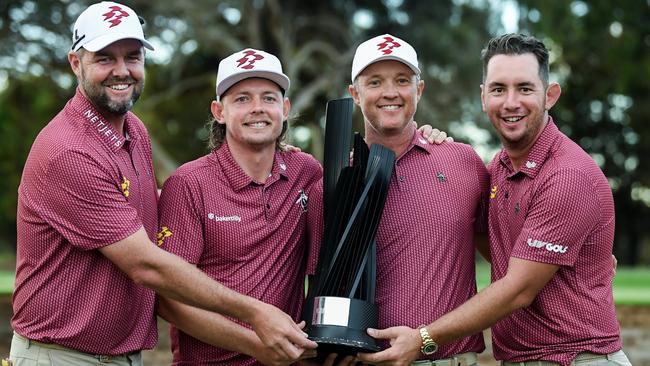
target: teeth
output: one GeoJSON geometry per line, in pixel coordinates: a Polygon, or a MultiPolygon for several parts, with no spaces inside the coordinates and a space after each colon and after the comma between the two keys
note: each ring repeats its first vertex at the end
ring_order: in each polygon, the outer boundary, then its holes
{"type": "Polygon", "coordinates": [[[390,110],[395,110],[399,108],[399,106],[395,105],[389,105],[385,106],[382,106],[381,109],[390,110]]]}
{"type": "Polygon", "coordinates": [[[266,124],[265,122],[252,122],[247,124],[250,125],[248,126],[255,128],[261,128],[267,125],[266,124]]]}
{"type": "Polygon", "coordinates": [[[506,117],[508,118],[503,118],[508,122],[516,122],[522,119],[524,117],[506,117]]]}
{"type": "Polygon", "coordinates": [[[124,90],[128,88],[130,86],[127,84],[117,84],[116,85],[112,85],[108,86],[112,89],[117,90],[124,90]]]}

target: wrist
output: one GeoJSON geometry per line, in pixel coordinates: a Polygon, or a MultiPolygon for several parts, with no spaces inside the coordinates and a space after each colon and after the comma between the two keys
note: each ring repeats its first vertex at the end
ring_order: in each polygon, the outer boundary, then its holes
{"type": "Polygon", "coordinates": [[[424,356],[429,356],[435,353],[438,349],[438,345],[431,337],[426,327],[423,326],[418,329],[420,336],[421,343],[420,350],[421,354],[426,355],[424,356]]]}

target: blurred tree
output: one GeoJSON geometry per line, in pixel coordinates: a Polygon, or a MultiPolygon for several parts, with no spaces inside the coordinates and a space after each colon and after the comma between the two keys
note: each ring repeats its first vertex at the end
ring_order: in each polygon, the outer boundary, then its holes
{"type": "Polygon", "coordinates": [[[607,175],[613,190],[616,204],[617,222],[615,254],[623,264],[634,264],[650,261],[650,254],[647,249],[650,243],[648,224],[650,220],[650,159],[650,125],[646,122],[650,116],[650,3],[642,1],[562,1],[520,0],[520,25],[523,29],[545,40],[552,53],[552,69],[563,88],[563,94],[553,112],[563,130],[593,156],[607,175]]]}
{"type": "MultiPolygon", "coordinates": [[[[293,105],[292,142],[318,157],[322,156],[323,119],[326,100],[347,96],[350,66],[356,44],[370,37],[387,32],[409,40],[418,51],[426,87],[416,118],[420,121],[433,124],[451,132],[458,140],[471,142],[487,161],[499,144],[481,111],[478,87],[481,75],[479,52],[487,38],[503,31],[500,11],[503,4],[520,5],[519,27],[545,39],[553,52],[552,68],[564,87],[564,94],[554,112],[566,132],[595,157],[611,181],[617,204],[617,254],[622,263],[632,263],[642,257],[642,244],[650,241],[647,228],[650,192],[647,142],[650,128],[643,123],[649,115],[648,84],[650,69],[647,50],[650,44],[648,2],[567,1],[549,2],[526,0],[515,2],[452,0],[429,2],[413,0],[328,0],[317,2],[290,0],[224,0],[160,1],[124,0],[147,20],[145,31],[157,50],[147,53],[147,87],[135,110],[151,130],[157,174],[161,183],[181,163],[206,153],[204,125],[209,116],[209,103],[213,98],[218,60],[245,47],[261,48],[279,56],[292,83],[289,93],[293,105]]],[[[35,1],[25,0],[3,0],[0,4],[0,174],[4,177],[0,205],[0,245],[15,240],[15,196],[22,166],[35,135],[74,92],[75,81],[67,62],[72,22],[92,0],[35,1]]],[[[354,129],[363,129],[357,112],[354,129]]]]}

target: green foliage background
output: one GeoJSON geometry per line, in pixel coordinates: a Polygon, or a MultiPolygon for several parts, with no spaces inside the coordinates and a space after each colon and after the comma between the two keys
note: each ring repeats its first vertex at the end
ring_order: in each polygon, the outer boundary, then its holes
{"type": "MultiPolygon", "coordinates": [[[[487,162],[499,145],[481,111],[478,88],[481,77],[480,50],[489,37],[514,29],[542,38],[552,51],[552,77],[563,85],[563,96],[551,112],[565,132],[584,147],[604,169],[615,195],[617,214],[616,254],[622,264],[650,264],[650,165],[650,126],[646,123],[650,115],[650,1],[546,1],[536,0],[496,1],[445,0],[441,1],[392,0],[375,1],[221,0],[159,1],[123,0],[147,20],[146,33],[157,49],[147,55],[147,86],[134,111],[147,123],[153,137],[155,162],[160,184],[181,163],[206,154],[204,125],[209,116],[209,104],[213,97],[218,60],[245,47],[261,48],[279,56],[293,84],[289,93],[293,106],[293,143],[321,158],[325,101],[346,96],[352,55],[357,44],[369,37],[387,32],[405,38],[417,49],[426,86],[416,119],[446,130],[458,140],[471,143],[487,162]],[[505,27],[502,14],[511,14],[505,27]]],[[[16,194],[25,157],[37,132],[55,115],[74,92],[75,82],[67,62],[71,25],[89,1],[27,1],[3,0],[0,4],[0,230],[0,251],[14,251],[16,194]]],[[[362,129],[357,115],[356,130],[362,129]]]]}

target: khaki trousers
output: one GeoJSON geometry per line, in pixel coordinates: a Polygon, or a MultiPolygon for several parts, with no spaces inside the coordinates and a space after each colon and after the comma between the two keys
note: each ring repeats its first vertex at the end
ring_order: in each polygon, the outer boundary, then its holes
{"type": "Polygon", "coordinates": [[[14,332],[11,345],[10,356],[13,366],[121,366],[143,366],[141,352],[135,352],[130,354],[117,356],[100,355],[96,355],[85,353],[54,344],[47,344],[30,340],[25,338],[14,332]]]}

